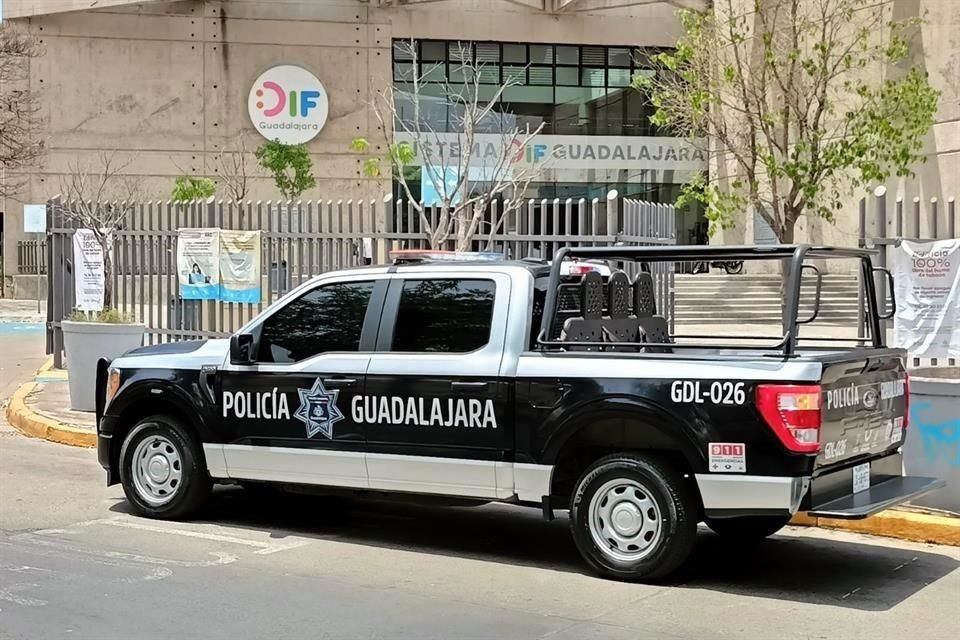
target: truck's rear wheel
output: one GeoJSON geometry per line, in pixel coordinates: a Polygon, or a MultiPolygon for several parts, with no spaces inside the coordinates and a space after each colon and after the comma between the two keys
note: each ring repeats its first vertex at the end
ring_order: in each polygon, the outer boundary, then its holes
{"type": "Polygon", "coordinates": [[[718,535],[740,541],[754,541],[763,539],[775,533],[787,525],[792,516],[744,516],[741,517],[713,519],[705,518],[705,524],[718,535]]]}
{"type": "Polygon", "coordinates": [[[199,508],[210,494],[212,482],[205,468],[199,446],[187,431],[174,419],[164,415],[154,415],[139,421],[124,439],[120,455],[120,470],[121,482],[126,496],[136,514],[152,518],[173,519],[184,518],[199,508]]]}
{"type": "Polygon", "coordinates": [[[589,467],[581,477],[571,498],[570,523],[573,537],[580,552],[593,569],[606,576],[624,580],[650,580],[664,577],[678,568],[688,558],[696,537],[697,523],[697,503],[682,476],[668,464],[653,456],[628,454],[615,454],[599,460],[589,467]]]}

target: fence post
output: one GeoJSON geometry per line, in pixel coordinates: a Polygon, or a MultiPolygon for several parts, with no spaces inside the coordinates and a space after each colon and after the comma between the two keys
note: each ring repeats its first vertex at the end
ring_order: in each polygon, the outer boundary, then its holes
{"type": "Polygon", "coordinates": [[[610,236],[618,236],[620,231],[619,222],[619,195],[617,189],[611,189],[606,196],[606,233],[610,236]]]}
{"type": "MultiPolygon", "coordinates": [[[[885,240],[888,236],[887,232],[886,187],[882,185],[876,188],[874,192],[876,203],[876,222],[878,238],[885,240]]],[[[886,281],[884,277],[874,278],[877,295],[877,313],[885,313],[887,304],[886,281]]],[[[881,242],[877,261],[880,268],[887,268],[887,243],[881,242]]],[[[885,340],[886,336],[886,320],[879,319],[879,326],[881,335],[873,338],[885,340]]]]}
{"type": "MultiPolygon", "coordinates": [[[[208,329],[216,332],[219,328],[216,324],[217,314],[218,308],[221,303],[217,300],[210,300],[205,303],[207,308],[205,313],[199,304],[199,311],[200,315],[195,330],[203,331],[208,329]],[[211,328],[206,326],[207,322],[211,324],[211,328]]],[[[218,227],[216,211],[216,206],[214,197],[210,197],[204,204],[205,215],[203,225],[209,228],[218,227]]]]}
{"type": "Polygon", "coordinates": [[[955,199],[952,195],[947,202],[947,238],[951,239],[956,237],[956,218],[955,199]]]}
{"type": "Polygon", "coordinates": [[[930,216],[930,239],[933,240],[939,239],[939,215],[938,198],[933,196],[930,200],[931,211],[930,216]]]}

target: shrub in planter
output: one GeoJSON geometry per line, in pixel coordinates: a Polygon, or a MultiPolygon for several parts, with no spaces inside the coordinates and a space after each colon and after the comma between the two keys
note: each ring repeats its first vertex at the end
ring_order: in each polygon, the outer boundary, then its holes
{"type": "Polygon", "coordinates": [[[71,408],[80,411],[96,411],[96,366],[101,358],[114,359],[130,350],[141,346],[145,329],[143,324],[132,322],[131,318],[113,309],[109,309],[99,312],[75,312],[69,319],[62,322],[62,328],[67,365],[71,408]]]}

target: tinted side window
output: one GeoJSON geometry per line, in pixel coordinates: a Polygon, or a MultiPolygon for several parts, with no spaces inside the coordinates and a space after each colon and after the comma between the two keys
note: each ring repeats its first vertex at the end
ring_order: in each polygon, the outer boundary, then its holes
{"type": "Polygon", "coordinates": [[[277,363],[297,362],[321,353],[340,351],[358,351],[364,318],[374,285],[374,282],[352,282],[326,285],[310,291],[288,304],[273,315],[262,326],[259,350],[259,361],[277,363]]]}
{"type": "Polygon", "coordinates": [[[392,343],[392,351],[405,352],[431,352],[464,353],[476,350],[487,344],[490,336],[495,294],[495,282],[488,280],[449,279],[431,279],[427,280],[406,280],[403,285],[392,343]]]}

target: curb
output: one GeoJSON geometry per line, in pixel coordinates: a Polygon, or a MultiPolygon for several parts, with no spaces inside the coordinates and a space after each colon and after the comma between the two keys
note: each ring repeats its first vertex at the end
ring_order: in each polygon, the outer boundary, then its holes
{"type": "MultiPolygon", "coordinates": [[[[6,418],[9,424],[25,435],[61,444],[79,447],[92,448],[96,446],[97,440],[96,433],[64,425],[52,419],[35,412],[27,406],[25,400],[35,389],[37,384],[35,381],[29,381],[18,388],[11,398],[6,410],[6,418]]],[[[38,376],[51,369],[53,361],[52,357],[36,372],[38,376]]]]}
{"type": "Polygon", "coordinates": [[[796,514],[789,524],[799,526],[810,526],[827,529],[842,530],[917,542],[956,546],[960,546],[960,517],[943,516],[911,511],[891,509],[861,520],[850,520],[812,517],[802,513],[796,514]]]}

